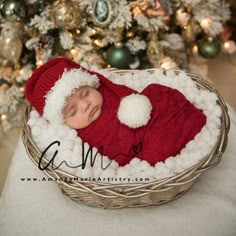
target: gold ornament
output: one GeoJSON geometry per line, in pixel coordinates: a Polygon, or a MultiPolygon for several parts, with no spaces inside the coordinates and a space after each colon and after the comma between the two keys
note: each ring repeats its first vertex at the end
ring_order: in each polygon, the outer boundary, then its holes
{"type": "Polygon", "coordinates": [[[191,42],[195,41],[196,35],[194,24],[195,23],[191,20],[188,25],[185,26],[183,30],[183,36],[185,40],[187,43],[191,43],[191,42]]]}
{"type": "Polygon", "coordinates": [[[10,88],[12,84],[16,84],[16,79],[19,74],[19,65],[14,66],[14,67],[6,65],[0,67],[0,73],[2,78],[0,80],[0,91],[5,91],[9,89],[10,88]]]}
{"type": "Polygon", "coordinates": [[[148,18],[159,16],[164,16],[165,14],[163,10],[161,9],[158,10],[158,11],[154,8],[147,8],[147,10],[145,12],[146,16],[150,17],[148,18]]]}
{"type": "Polygon", "coordinates": [[[0,52],[4,58],[11,62],[15,64],[18,63],[19,60],[22,52],[22,42],[19,36],[18,35],[10,34],[2,34],[0,38],[0,52]]]}
{"type": "Polygon", "coordinates": [[[122,40],[124,29],[124,27],[120,27],[122,28],[117,28],[115,32],[115,36],[116,34],[115,39],[116,37],[115,43],[114,43],[116,47],[120,47],[119,48],[123,46],[122,40]]]}
{"type": "Polygon", "coordinates": [[[51,20],[53,21],[57,28],[67,29],[71,29],[77,27],[80,21],[80,12],[79,7],[77,3],[73,2],[73,0],[57,0],[52,4],[50,12],[51,20]]]}
{"type": "Polygon", "coordinates": [[[149,37],[150,39],[150,40],[147,47],[147,55],[149,60],[152,64],[155,67],[159,67],[159,61],[163,56],[163,51],[161,46],[160,46],[155,33],[150,33],[149,37]]]}
{"type": "Polygon", "coordinates": [[[178,9],[176,13],[176,18],[177,24],[181,26],[182,27],[183,27],[187,26],[190,18],[190,14],[188,14],[188,13],[183,10],[185,9],[180,8],[182,9],[178,9]]]}
{"type": "Polygon", "coordinates": [[[165,12],[160,8],[160,4],[156,4],[156,6],[154,6],[147,0],[139,0],[130,5],[135,15],[139,15],[140,14],[144,15],[149,18],[160,16],[164,16],[165,14],[165,12]]]}
{"type": "Polygon", "coordinates": [[[38,48],[35,48],[36,58],[36,66],[38,67],[42,65],[44,63],[43,58],[43,54],[42,49],[38,48]]]}

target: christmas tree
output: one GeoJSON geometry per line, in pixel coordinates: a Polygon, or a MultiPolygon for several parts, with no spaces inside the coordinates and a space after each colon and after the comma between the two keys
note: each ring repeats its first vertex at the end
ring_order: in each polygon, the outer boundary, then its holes
{"type": "Polygon", "coordinates": [[[221,0],[134,0],[48,0],[0,0],[1,19],[0,48],[0,122],[1,131],[20,125],[23,114],[23,108],[25,103],[24,90],[25,83],[34,69],[53,57],[60,56],[65,56],[83,65],[94,65],[104,68],[115,67],[119,69],[142,69],[156,67],[162,67],[166,69],[189,69],[189,59],[197,54],[204,58],[213,58],[223,49],[231,52],[235,50],[235,43],[229,39],[231,31],[225,23],[230,17],[229,5],[221,0]]]}

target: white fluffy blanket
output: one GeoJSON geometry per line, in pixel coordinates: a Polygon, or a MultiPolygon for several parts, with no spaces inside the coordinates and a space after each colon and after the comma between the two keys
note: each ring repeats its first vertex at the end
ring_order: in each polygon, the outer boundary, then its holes
{"type": "MultiPolygon", "coordinates": [[[[182,72],[176,75],[174,71],[168,71],[165,75],[161,69],[157,69],[151,74],[147,71],[138,71],[138,73],[120,75],[104,70],[99,70],[99,73],[103,74],[115,83],[119,84],[123,84],[136,90],[141,91],[148,85],[154,83],[160,84],[177,89],[185,95],[190,102],[203,111],[207,118],[206,124],[198,134],[181,151],[178,155],[169,157],[165,162],[158,162],[153,168],[147,161],[142,161],[138,158],[132,159],[130,163],[120,168],[114,160],[106,170],[101,170],[101,158],[97,157],[93,168],[90,164],[86,164],[85,170],[80,167],[76,168],[70,168],[63,164],[60,168],[65,171],[81,178],[100,178],[101,181],[113,183],[129,182],[134,179],[138,182],[143,178],[147,178],[151,181],[173,176],[196,164],[211,151],[217,141],[219,130],[221,112],[221,108],[217,104],[217,95],[204,89],[198,89],[195,83],[186,73],[182,72]]],[[[47,153],[50,160],[56,150],[59,150],[54,162],[57,166],[65,160],[71,166],[76,166],[82,163],[81,152],[82,154],[82,140],[77,135],[76,131],[66,126],[54,126],[41,117],[35,110],[31,111],[28,123],[31,128],[33,137],[42,152],[53,142],[57,139],[61,143],[59,147],[54,145],[47,153]]],[[[104,167],[111,161],[107,157],[103,157],[104,167]]],[[[90,146],[85,144],[86,151],[90,146]]],[[[95,147],[93,152],[97,151],[95,147]]]]}

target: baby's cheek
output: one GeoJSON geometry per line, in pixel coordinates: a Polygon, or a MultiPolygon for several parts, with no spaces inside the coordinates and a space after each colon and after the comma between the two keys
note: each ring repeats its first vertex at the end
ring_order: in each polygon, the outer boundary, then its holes
{"type": "Polygon", "coordinates": [[[73,128],[73,121],[72,123],[71,119],[65,119],[64,122],[66,125],[72,128],[73,128]]]}
{"type": "Polygon", "coordinates": [[[70,117],[64,120],[65,124],[70,127],[73,128],[75,128],[76,129],[78,125],[78,118],[75,116],[71,117],[70,117]]]}

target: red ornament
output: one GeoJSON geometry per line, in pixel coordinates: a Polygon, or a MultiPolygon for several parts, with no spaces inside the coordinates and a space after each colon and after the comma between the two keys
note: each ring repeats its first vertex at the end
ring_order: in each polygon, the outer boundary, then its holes
{"type": "Polygon", "coordinates": [[[226,25],[223,26],[223,31],[221,32],[220,37],[222,41],[226,41],[231,37],[234,30],[232,26],[226,25]]]}

